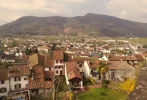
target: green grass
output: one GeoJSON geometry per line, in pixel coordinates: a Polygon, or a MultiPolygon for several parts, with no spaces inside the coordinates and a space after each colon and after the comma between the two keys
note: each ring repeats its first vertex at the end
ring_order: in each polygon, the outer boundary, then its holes
{"type": "Polygon", "coordinates": [[[126,93],[113,90],[109,89],[99,88],[95,88],[93,89],[92,89],[84,93],[79,94],[78,97],[79,99],[77,100],[126,100],[127,94],[126,93]]]}

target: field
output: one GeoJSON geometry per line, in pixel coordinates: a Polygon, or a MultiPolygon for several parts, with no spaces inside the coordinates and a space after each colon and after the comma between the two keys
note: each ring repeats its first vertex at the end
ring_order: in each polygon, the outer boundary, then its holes
{"type": "Polygon", "coordinates": [[[130,39],[128,40],[132,43],[144,44],[147,44],[147,38],[137,38],[135,39],[130,39]]]}
{"type": "Polygon", "coordinates": [[[95,89],[91,89],[91,90],[84,93],[79,94],[78,96],[79,100],[126,100],[127,94],[123,92],[119,92],[114,90],[101,88],[93,88],[95,89]]]}

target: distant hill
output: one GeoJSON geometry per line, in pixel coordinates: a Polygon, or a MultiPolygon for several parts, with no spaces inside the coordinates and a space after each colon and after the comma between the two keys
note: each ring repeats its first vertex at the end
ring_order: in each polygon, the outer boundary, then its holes
{"type": "Polygon", "coordinates": [[[110,16],[105,15],[95,14],[89,13],[84,16],[68,17],[53,16],[51,17],[38,17],[30,16],[22,17],[10,23],[0,26],[0,34],[30,34],[34,35],[38,34],[43,35],[57,35],[61,34],[72,35],[76,36],[79,35],[84,35],[101,36],[99,35],[106,36],[134,36],[147,37],[147,24],[145,23],[134,22],[132,21],[122,19],[110,16]]]}

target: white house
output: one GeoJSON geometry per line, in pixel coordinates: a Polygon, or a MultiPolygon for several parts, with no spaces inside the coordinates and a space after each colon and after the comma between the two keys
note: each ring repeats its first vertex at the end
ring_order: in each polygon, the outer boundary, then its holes
{"type": "Polygon", "coordinates": [[[128,62],[122,61],[111,61],[109,65],[108,64],[109,72],[108,70],[109,77],[110,79],[123,81],[123,78],[135,78],[135,67],[132,66],[127,63],[128,62]]]}
{"type": "Polygon", "coordinates": [[[84,69],[83,67],[84,75],[87,79],[88,78],[90,77],[96,80],[99,78],[97,77],[99,77],[97,68],[99,67],[99,62],[96,60],[93,60],[89,61],[84,61],[84,69]]]}
{"type": "Polygon", "coordinates": [[[8,68],[9,72],[8,76],[9,74],[10,89],[10,97],[14,99],[18,99],[12,96],[16,95],[15,96],[18,94],[20,94],[16,97],[24,96],[24,97],[24,98],[28,98],[29,97],[25,97],[25,96],[29,95],[29,87],[28,76],[30,75],[29,66],[27,65],[22,65],[18,66],[11,66],[8,68]]]}
{"type": "Polygon", "coordinates": [[[69,87],[74,90],[77,89],[83,89],[83,79],[79,71],[78,70],[78,66],[77,62],[66,62],[65,65],[65,76],[66,82],[69,87]]]}
{"type": "Polygon", "coordinates": [[[0,100],[6,97],[7,95],[8,97],[9,87],[9,83],[8,74],[8,70],[5,68],[1,68],[0,71],[0,100]]]}
{"type": "Polygon", "coordinates": [[[53,55],[54,65],[55,75],[63,75],[64,73],[64,58],[63,51],[57,50],[58,51],[53,51],[53,55]]]}

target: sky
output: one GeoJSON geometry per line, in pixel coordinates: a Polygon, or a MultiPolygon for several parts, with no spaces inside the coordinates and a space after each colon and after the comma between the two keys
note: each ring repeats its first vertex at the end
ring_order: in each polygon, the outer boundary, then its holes
{"type": "Polygon", "coordinates": [[[121,18],[139,22],[143,22],[147,23],[147,0],[0,0],[0,25],[13,21],[21,17],[26,16],[62,16],[69,17],[78,16],[82,16],[88,13],[102,14],[106,15],[115,16],[121,18]]]}

